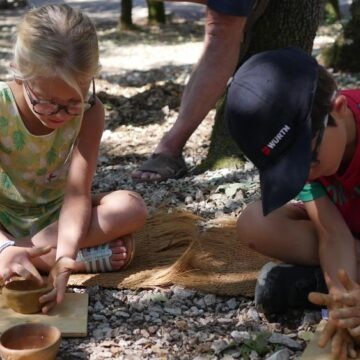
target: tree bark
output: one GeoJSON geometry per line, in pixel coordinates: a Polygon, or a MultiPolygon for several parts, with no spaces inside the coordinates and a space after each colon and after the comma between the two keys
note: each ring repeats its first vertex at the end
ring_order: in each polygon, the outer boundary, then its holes
{"type": "MultiPolygon", "coordinates": [[[[308,0],[304,1],[294,0],[271,0],[264,14],[255,25],[252,30],[251,40],[250,45],[246,53],[240,55],[239,66],[252,55],[262,51],[291,46],[296,46],[301,48],[306,52],[311,53],[313,43],[322,13],[323,5],[321,0],[308,0]]],[[[231,168],[237,168],[242,166],[243,161],[240,150],[230,137],[227,125],[224,120],[224,105],[226,100],[224,97],[217,103],[217,108],[214,127],[212,132],[210,148],[206,159],[200,166],[200,171],[208,169],[214,169],[226,167],[231,168]]]]}

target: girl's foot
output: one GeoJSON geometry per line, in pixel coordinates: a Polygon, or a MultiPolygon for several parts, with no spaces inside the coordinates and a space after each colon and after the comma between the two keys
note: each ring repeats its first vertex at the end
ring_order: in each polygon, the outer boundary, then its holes
{"type": "Polygon", "coordinates": [[[118,271],[127,267],[130,263],[134,255],[134,241],[132,236],[128,235],[105,244],[88,248],[81,249],[78,254],[75,271],[78,272],[92,273],[103,272],[118,271]]]}

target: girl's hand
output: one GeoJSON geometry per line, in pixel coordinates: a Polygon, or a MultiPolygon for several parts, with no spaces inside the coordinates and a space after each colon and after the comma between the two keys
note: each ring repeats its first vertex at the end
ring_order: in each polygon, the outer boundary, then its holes
{"type": "Polygon", "coordinates": [[[39,300],[42,305],[43,303],[42,312],[46,313],[57,304],[63,302],[65,292],[69,277],[71,273],[75,268],[76,261],[68,257],[60,257],[56,262],[50,272],[48,281],[53,287],[52,291],[42,296],[39,300]]]}
{"type": "Polygon", "coordinates": [[[13,276],[19,276],[25,279],[33,280],[40,284],[43,284],[43,279],[33,264],[32,265],[31,259],[44,255],[50,252],[52,248],[50,246],[42,247],[34,247],[30,248],[11,246],[3,250],[0,255],[0,276],[6,284],[13,276]]]}

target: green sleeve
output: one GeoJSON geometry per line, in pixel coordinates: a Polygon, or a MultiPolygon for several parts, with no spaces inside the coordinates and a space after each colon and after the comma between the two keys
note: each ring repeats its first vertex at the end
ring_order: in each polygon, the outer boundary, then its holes
{"type": "Polygon", "coordinates": [[[306,183],[301,192],[298,194],[297,199],[301,201],[306,202],[312,201],[323,196],[327,195],[325,188],[320,183],[316,182],[312,182],[310,183],[306,183]]]}

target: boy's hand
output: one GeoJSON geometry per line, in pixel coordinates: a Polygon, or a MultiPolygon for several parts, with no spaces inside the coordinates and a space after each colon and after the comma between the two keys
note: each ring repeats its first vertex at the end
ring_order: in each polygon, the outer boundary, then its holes
{"type": "Polygon", "coordinates": [[[325,276],[327,284],[330,289],[330,294],[314,293],[309,293],[309,300],[316,304],[329,307],[330,313],[330,318],[323,331],[319,340],[319,346],[324,347],[331,339],[331,349],[334,356],[340,359],[354,358],[358,355],[355,350],[354,342],[359,342],[360,338],[360,286],[349,278],[348,274],[341,269],[338,273],[339,280],[344,290],[339,289],[334,287],[328,277],[325,276]]]}
{"type": "Polygon", "coordinates": [[[46,313],[57,304],[63,302],[65,292],[69,277],[71,273],[75,268],[75,260],[68,257],[60,257],[56,262],[50,272],[48,282],[53,286],[53,290],[47,294],[43,295],[39,300],[43,305],[42,310],[43,313],[46,313]]]}
{"type": "Polygon", "coordinates": [[[354,359],[357,357],[357,353],[355,349],[354,339],[350,335],[346,329],[340,329],[334,321],[330,319],[326,324],[320,336],[318,343],[319,347],[325,347],[328,342],[331,341],[331,352],[334,358],[341,360],[346,360],[349,358],[354,359]]]}
{"type": "Polygon", "coordinates": [[[0,276],[6,284],[13,276],[19,276],[25,279],[33,280],[40,284],[43,284],[43,279],[33,264],[32,265],[31,259],[44,255],[50,252],[52,248],[50,246],[42,247],[34,247],[30,248],[11,246],[2,251],[0,258],[0,276]]]}
{"type": "Polygon", "coordinates": [[[346,290],[346,291],[337,293],[332,296],[334,301],[341,303],[343,306],[332,309],[334,310],[331,313],[331,317],[336,321],[338,326],[342,328],[347,328],[349,332],[356,340],[360,340],[360,287],[357,283],[350,279],[348,275],[344,270],[339,270],[339,280],[346,290]]]}
{"type": "Polygon", "coordinates": [[[330,316],[336,323],[338,327],[348,329],[349,333],[357,340],[360,340],[360,287],[357,283],[350,279],[348,275],[343,269],[338,272],[338,277],[341,284],[345,290],[336,289],[332,288],[331,294],[313,293],[309,293],[309,300],[316,304],[326,306],[330,309],[330,316]]]}

